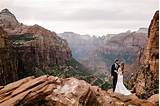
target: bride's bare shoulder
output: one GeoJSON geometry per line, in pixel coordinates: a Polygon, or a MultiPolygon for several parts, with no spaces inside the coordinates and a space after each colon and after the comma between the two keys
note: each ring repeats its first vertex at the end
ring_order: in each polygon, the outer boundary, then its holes
{"type": "Polygon", "coordinates": [[[119,71],[123,70],[119,67],[118,70],[119,71]]]}
{"type": "Polygon", "coordinates": [[[121,73],[122,73],[122,69],[120,68],[118,68],[118,72],[121,73]]]}

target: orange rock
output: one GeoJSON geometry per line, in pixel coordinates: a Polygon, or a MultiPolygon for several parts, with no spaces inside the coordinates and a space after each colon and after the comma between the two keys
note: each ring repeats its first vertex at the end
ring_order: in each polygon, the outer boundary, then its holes
{"type": "MultiPolygon", "coordinates": [[[[13,90],[12,88],[10,92],[9,90],[7,95],[3,96],[4,98],[0,100],[0,106],[5,106],[28,105],[26,106],[38,105],[39,103],[43,103],[40,105],[47,106],[52,106],[56,105],[61,106],[112,106],[126,106],[130,105],[143,106],[154,106],[153,99],[147,100],[142,100],[137,98],[134,94],[129,96],[126,96],[119,94],[114,93],[114,95],[111,93],[106,93],[108,92],[102,90],[98,87],[96,86],[92,86],[86,82],[85,81],[72,78],[61,79],[63,83],[58,83],[55,81],[59,79],[59,78],[51,76],[42,76],[37,78],[31,77],[29,77],[25,79],[20,80],[14,83],[13,85],[17,83],[18,85],[21,81],[25,83],[21,84],[13,90]],[[29,81],[25,82],[23,81],[27,79],[29,79],[29,81]],[[99,91],[96,90],[99,89],[99,91]]],[[[0,97],[6,93],[4,92],[0,93],[0,97]]],[[[4,87],[12,85],[12,83],[5,86],[4,87]]]]}
{"type": "Polygon", "coordinates": [[[11,91],[15,89],[21,85],[25,83],[34,78],[32,75],[31,77],[27,77],[18,81],[11,83],[3,87],[4,88],[0,90],[0,94],[5,93],[9,91],[11,91]]]}
{"type": "Polygon", "coordinates": [[[154,94],[156,95],[152,95],[149,99],[148,97],[148,101],[156,105],[160,104],[159,103],[159,94],[154,94]]]}
{"type": "Polygon", "coordinates": [[[159,11],[156,11],[155,15],[154,15],[149,27],[148,34],[148,40],[145,48],[144,49],[144,54],[142,59],[141,57],[141,66],[138,70],[136,74],[132,80],[131,82],[133,83],[134,87],[133,86],[133,91],[135,91],[136,95],[142,98],[144,98],[146,99],[152,95],[153,95],[159,92],[158,84],[159,82],[159,11]]]}
{"type": "Polygon", "coordinates": [[[12,96],[17,95],[17,94],[22,92],[37,85],[38,84],[40,84],[46,81],[47,79],[47,75],[45,75],[40,77],[39,77],[29,81],[27,83],[23,84],[15,90],[13,91],[12,96]]]}

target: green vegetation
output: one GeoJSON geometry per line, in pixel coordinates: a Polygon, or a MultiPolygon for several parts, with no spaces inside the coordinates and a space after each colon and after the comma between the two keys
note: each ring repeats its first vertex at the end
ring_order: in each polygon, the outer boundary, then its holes
{"type": "MultiPolygon", "coordinates": [[[[96,85],[102,87],[102,89],[108,89],[110,86],[110,84],[104,81],[105,77],[106,77],[105,74],[102,74],[98,73],[97,75],[93,75],[93,71],[90,70],[85,67],[76,60],[73,57],[70,62],[66,62],[65,64],[51,64],[47,66],[50,67],[46,70],[42,70],[39,68],[38,67],[40,66],[35,66],[37,65],[33,63],[35,62],[31,63],[33,64],[22,62],[18,64],[21,64],[21,68],[24,70],[20,72],[19,73],[18,77],[22,78],[24,77],[33,75],[39,77],[37,76],[46,75],[51,75],[56,76],[62,78],[74,77],[81,80],[84,80],[93,85],[96,85]],[[32,71],[28,69],[33,69],[32,71]],[[27,67],[31,67],[29,68],[25,68],[27,67]],[[24,67],[25,65],[26,67],[24,67]]],[[[18,35],[12,35],[8,38],[10,43],[16,47],[17,47],[24,45],[26,42],[38,39],[31,34],[27,33],[26,34],[18,35]]],[[[106,56],[109,57],[113,57],[111,56],[106,56]]],[[[20,58],[19,61],[22,61],[20,58]]],[[[109,58],[108,60],[110,60],[109,58]]]]}
{"type": "Polygon", "coordinates": [[[106,90],[112,88],[112,84],[110,83],[106,82],[100,86],[102,87],[101,88],[104,90],[106,90]]]}
{"type": "Polygon", "coordinates": [[[77,61],[73,58],[72,57],[71,61],[65,64],[61,65],[57,64],[49,65],[50,69],[51,70],[39,70],[34,72],[33,75],[38,76],[36,77],[43,75],[48,74],[46,75],[51,75],[56,76],[61,78],[65,78],[72,77],[82,80],[84,80],[89,83],[93,85],[99,86],[100,87],[105,90],[109,89],[110,87],[111,89],[111,84],[107,82],[104,81],[104,79],[106,76],[102,74],[99,74],[95,76],[89,73],[90,71],[77,61]]]}
{"type": "Polygon", "coordinates": [[[12,35],[8,37],[10,38],[8,38],[11,44],[12,43],[14,45],[21,45],[28,41],[35,40],[35,37],[31,34],[23,34],[21,35],[12,35]]]}
{"type": "Polygon", "coordinates": [[[128,64],[132,64],[135,60],[137,56],[137,54],[128,52],[123,51],[125,52],[122,52],[118,53],[120,52],[110,53],[99,53],[98,55],[102,60],[108,64],[108,66],[111,66],[116,58],[120,58],[119,59],[124,61],[124,62],[128,64]]]}
{"type": "Polygon", "coordinates": [[[62,65],[54,64],[55,65],[50,65],[51,69],[52,70],[46,71],[45,70],[46,74],[47,74],[51,75],[65,78],[68,77],[74,77],[80,79],[85,76],[91,75],[87,72],[88,69],[86,68],[74,59],[72,58],[70,62],[67,63],[62,65]]]}

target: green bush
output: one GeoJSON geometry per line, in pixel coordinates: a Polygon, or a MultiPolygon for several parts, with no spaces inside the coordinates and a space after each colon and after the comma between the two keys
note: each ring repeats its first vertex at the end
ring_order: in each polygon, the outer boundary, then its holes
{"type": "Polygon", "coordinates": [[[112,84],[108,83],[109,82],[105,82],[105,83],[101,85],[101,89],[106,90],[112,88],[112,84]]]}

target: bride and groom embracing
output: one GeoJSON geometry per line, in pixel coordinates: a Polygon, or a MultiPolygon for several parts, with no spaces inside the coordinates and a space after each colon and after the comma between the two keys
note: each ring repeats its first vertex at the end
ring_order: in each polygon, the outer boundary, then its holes
{"type": "Polygon", "coordinates": [[[123,82],[123,77],[124,67],[124,63],[121,62],[119,65],[119,61],[117,58],[111,68],[111,74],[113,81],[113,92],[118,93],[125,95],[130,95],[131,93],[125,86],[123,82]]]}

